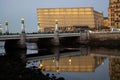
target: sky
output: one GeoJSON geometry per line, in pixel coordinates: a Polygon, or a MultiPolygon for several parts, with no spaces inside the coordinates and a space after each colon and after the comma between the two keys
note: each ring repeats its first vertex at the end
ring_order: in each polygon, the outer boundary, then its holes
{"type": "Polygon", "coordinates": [[[1,22],[3,29],[3,33],[5,30],[5,20],[8,20],[9,22],[8,29],[9,27],[9,32],[16,33],[16,32],[20,33],[21,31],[21,19],[23,16],[25,20],[25,24],[26,32],[33,33],[31,32],[36,32],[38,31],[37,22],[37,8],[62,8],[66,7],[64,8],[75,7],[92,7],[95,9],[93,10],[99,11],[103,11],[104,17],[107,17],[108,15],[108,8],[109,0],[0,0],[0,24],[1,22]]]}

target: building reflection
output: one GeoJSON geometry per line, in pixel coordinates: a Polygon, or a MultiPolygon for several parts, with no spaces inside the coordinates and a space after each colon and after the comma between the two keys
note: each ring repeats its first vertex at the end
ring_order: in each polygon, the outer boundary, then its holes
{"type": "Polygon", "coordinates": [[[109,58],[110,63],[109,64],[110,68],[109,66],[110,76],[110,80],[120,80],[120,58],[109,58]]]}
{"type": "Polygon", "coordinates": [[[44,59],[40,61],[42,61],[40,65],[44,66],[43,67],[42,69],[45,71],[49,72],[53,71],[54,72],[60,72],[58,71],[63,72],[94,72],[97,67],[103,63],[105,58],[101,57],[87,56],[73,56],[69,57],[60,57],[59,62],[58,60],[54,60],[54,57],[52,61],[52,59],[44,59]]]}
{"type": "Polygon", "coordinates": [[[74,55],[70,55],[70,53],[65,55],[59,54],[58,50],[55,49],[54,52],[55,50],[54,54],[55,53],[53,57],[49,58],[44,58],[40,60],[39,69],[40,67],[43,71],[50,72],[94,72],[97,67],[104,63],[104,61],[105,57],[92,56],[88,54],[87,56],[86,54],[84,55],[83,56],[82,52],[86,52],[86,51],[87,50],[89,49],[84,49],[82,47],[82,50],[85,50],[85,51],[79,51],[74,53],[74,55]]]}
{"type": "Polygon", "coordinates": [[[119,58],[120,54],[120,50],[118,49],[111,49],[107,48],[109,49],[101,48],[95,48],[97,49],[93,48],[95,49],[91,49],[91,53],[94,53],[94,55],[98,56],[102,55],[100,56],[105,56],[109,58],[109,70],[110,80],[120,80],[120,56],[119,58]]]}
{"type": "Polygon", "coordinates": [[[90,48],[86,47],[74,48],[70,47],[64,48],[54,47],[49,52],[53,54],[42,55],[46,53],[47,52],[40,52],[41,56],[31,57],[27,57],[28,63],[29,61],[30,66],[34,66],[30,64],[33,63],[39,63],[36,66],[40,68],[41,68],[42,71],[49,72],[86,72],[87,75],[89,72],[93,72],[90,74],[97,74],[103,77],[104,73],[107,79],[105,80],[120,80],[120,59],[119,54],[120,56],[120,50],[118,49],[101,48],[90,48]],[[103,74],[100,73],[102,72],[103,74]]]}

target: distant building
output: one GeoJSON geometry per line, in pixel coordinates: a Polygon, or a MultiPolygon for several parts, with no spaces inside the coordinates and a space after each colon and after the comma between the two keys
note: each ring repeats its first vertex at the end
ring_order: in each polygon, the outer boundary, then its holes
{"type": "Polygon", "coordinates": [[[116,28],[120,28],[120,0],[110,0],[109,3],[108,16],[109,22],[109,26],[112,27],[116,28]]]}
{"type": "Polygon", "coordinates": [[[92,29],[94,29],[99,26],[103,26],[103,13],[101,12],[95,11],[94,8],[90,7],[85,7],[83,8],[38,8],[37,10],[38,22],[40,22],[40,29],[43,33],[44,32],[54,31],[55,24],[55,20],[58,20],[59,31],[73,31],[77,28],[74,27],[84,27],[85,25],[86,29],[88,27],[92,29]]]}
{"type": "Polygon", "coordinates": [[[110,30],[112,28],[109,26],[109,22],[108,17],[104,17],[102,30],[110,30]]]}
{"type": "Polygon", "coordinates": [[[103,20],[104,26],[104,27],[108,27],[108,22],[109,24],[108,19],[108,17],[104,17],[104,22],[103,20]]]}

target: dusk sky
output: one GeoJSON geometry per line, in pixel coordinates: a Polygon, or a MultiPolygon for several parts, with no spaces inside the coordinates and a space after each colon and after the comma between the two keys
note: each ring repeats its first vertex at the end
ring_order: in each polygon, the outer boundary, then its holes
{"type": "Polygon", "coordinates": [[[25,18],[25,22],[26,32],[35,32],[39,31],[37,29],[37,14],[36,9],[39,8],[62,8],[66,7],[64,8],[75,7],[94,7],[94,10],[99,11],[103,11],[105,17],[108,16],[108,8],[109,0],[0,0],[0,22],[2,25],[4,31],[5,29],[5,20],[7,19],[9,22],[9,31],[12,32],[20,32],[21,30],[21,23],[20,19],[23,17],[25,18]]]}

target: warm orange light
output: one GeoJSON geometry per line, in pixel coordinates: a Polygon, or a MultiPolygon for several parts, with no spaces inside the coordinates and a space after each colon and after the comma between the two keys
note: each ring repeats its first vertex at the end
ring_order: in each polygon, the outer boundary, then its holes
{"type": "Polygon", "coordinates": [[[71,63],[71,59],[70,57],[68,61],[69,63],[70,65],[71,63]]]}
{"type": "Polygon", "coordinates": [[[41,63],[39,67],[41,70],[43,67],[43,65],[41,63]]]}
{"type": "Polygon", "coordinates": [[[56,24],[58,24],[58,20],[57,19],[55,20],[56,24]]]}
{"type": "Polygon", "coordinates": [[[7,21],[6,19],[5,24],[8,25],[8,20],[7,21]]]}
{"type": "Polygon", "coordinates": [[[60,72],[59,67],[57,67],[56,72],[60,72]]]}
{"type": "Polygon", "coordinates": [[[24,18],[21,18],[21,23],[25,24],[24,23],[24,18]]]}

